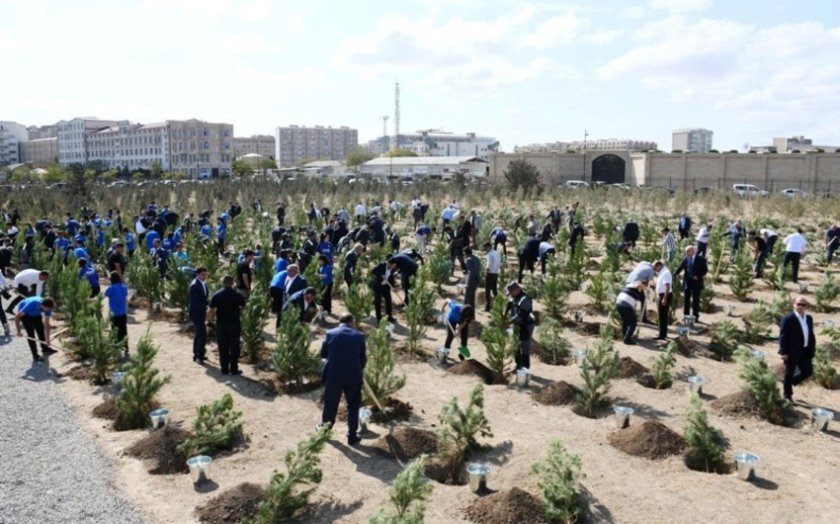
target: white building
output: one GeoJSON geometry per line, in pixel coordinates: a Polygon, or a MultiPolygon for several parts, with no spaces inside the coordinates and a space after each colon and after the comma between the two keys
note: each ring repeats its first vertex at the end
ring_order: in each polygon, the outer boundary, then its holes
{"type": "MultiPolygon", "coordinates": [[[[475,133],[456,134],[434,129],[420,130],[415,133],[399,134],[396,147],[409,149],[421,156],[473,156],[486,159],[490,154],[499,150],[499,142],[495,137],[479,136],[475,133]]],[[[390,150],[390,137],[382,136],[369,142],[368,147],[373,154],[383,154],[390,150]]]]}
{"type": "Polygon", "coordinates": [[[358,130],[343,126],[337,128],[320,126],[308,127],[292,125],[285,127],[277,127],[275,131],[275,160],[280,168],[292,167],[302,161],[326,160],[341,161],[351,152],[358,147],[358,130]]]}
{"type": "Polygon", "coordinates": [[[694,128],[692,129],[680,129],[672,131],[672,151],[677,151],[699,153],[707,153],[712,149],[713,131],[700,128],[694,128]]]}
{"type": "Polygon", "coordinates": [[[21,144],[28,140],[28,132],[25,126],[12,122],[4,121],[0,121],[0,166],[12,164],[17,164],[21,162],[21,144]]]}
{"type": "Polygon", "coordinates": [[[381,157],[368,161],[358,168],[361,175],[395,178],[400,177],[406,178],[425,177],[449,179],[456,174],[462,174],[469,177],[485,177],[487,173],[487,161],[475,156],[431,156],[427,157],[381,157]]]}
{"type": "Polygon", "coordinates": [[[129,121],[102,120],[94,118],[75,118],[68,121],[61,121],[56,124],[58,141],[58,157],[60,166],[65,166],[75,163],[85,164],[89,161],[87,151],[87,140],[90,135],[105,128],[121,125],[128,125],[129,121]]]}
{"type": "Polygon", "coordinates": [[[164,171],[170,171],[169,154],[168,127],[166,123],[157,123],[144,125],[128,123],[101,129],[88,135],[87,144],[87,162],[100,162],[102,166],[108,169],[120,169],[124,168],[130,171],[141,169],[150,170],[153,163],[157,163],[164,171]]]}

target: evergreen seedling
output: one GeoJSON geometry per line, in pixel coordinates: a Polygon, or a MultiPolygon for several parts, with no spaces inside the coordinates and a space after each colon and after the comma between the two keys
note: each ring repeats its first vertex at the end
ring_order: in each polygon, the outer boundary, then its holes
{"type": "Polygon", "coordinates": [[[835,389],[837,386],[837,371],[832,362],[830,348],[823,344],[816,348],[813,364],[813,371],[815,380],[826,389],[835,389]]]}
{"type": "Polygon", "coordinates": [[[422,339],[426,331],[426,323],[435,301],[435,293],[427,287],[428,277],[427,271],[424,266],[417,273],[412,288],[409,292],[409,302],[405,308],[405,315],[407,323],[408,333],[406,338],[408,349],[412,352],[419,352],[422,339]]]}
{"type": "Polygon", "coordinates": [[[543,302],[545,309],[546,317],[560,320],[566,312],[568,307],[569,287],[567,281],[555,259],[554,259],[547,265],[547,274],[542,287],[543,302]]]}
{"type": "Polygon", "coordinates": [[[668,344],[666,350],[659,355],[655,360],[651,368],[651,373],[656,389],[668,389],[673,383],[673,378],[671,372],[676,364],[677,342],[672,340],[668,344]]]}
{"type": "Polygon", "coordinates": [[[163,295],[164,287],[159,268],[155,264],[152,258],[138,249],[138,253],[127,267],[127,275],[129,283],[137,290],[137,293],[148,301],[149,310],[152,310],[155,304],[160,302],[163,295]]]}
{"type": "MultiPolygon", "coordinates": [[[[256,362],[265,346],[265,341],[263,337],[263,328],[268,320],[271,311],[269,296],[261,284],[255,283],[244,308],[241,313],[241,339],[244,347],[244,351],[251,363],[256,362]]],[[[291,306],[286,310],[298,314],[297,308],[291,306]]]]}
{"type": "Polygon", "coordinates": [[[168,306],[175,308],[178,312],[178,322],[185,322],[187,319],[187,312],[189,300],[189,287],[191,283],[190,277],[180,268],[176,267],[173,271],[169,272],[169,277],[165,284],[168,306]]]}
{"type": "Polygon", "coordinates": [[[197,416],[192,427],[194,436],[189,438],[178,447],[179,451],[185,456],[200,455],[211,455],[217,451],[231,449],[242,437],[242,424],[241,419],[242,413],[233,409],[233,399],[229,393],[225,393],[222,398],[210,404],[199,406],[197,410],[197,416]]]}
{"type": "Polygon", "coordinates": [[[375,516],[369,520],[369,524],[420,524],[424,523],[425,501],[434,489],[424,474],[427,461],[426,455],[422,455],[411,462],[397,475],[389,492],[389,499],[393,507],[392,511],[386,513],[384,509],[375,516]]]}
{"type": "Polygon", "coordinates": [[[608,394],[610,389],[610,381],[619,373],[619,356],[613,349],[612,331],[604,328],[598,341],[593,349],[588,350],[582,364],[581,375],[583,382],[581,389],[577,396],[577,407],[580,414],[590,418],[594,418],[598,409],[607,404],[609,400],[608,394]]]}
{"type": "Polygon", "coordinates": [[[757,306],[743,317],[745,329],[742,339],[745,343],[752,344],[758,344],[763,343],[770,334],[770,326],[774,323],[772,313],[766,303],[760,301],[757,306]]]}
{"type": "Polygon", "coordinates": [[[443,285],[448,283],[452,270],[452,264],[446,244],[442,241],[437,241],[430,255],[425,261],[424,266],[428,268],[429,279],[435,286],[436,291],[439,295],[443,295],[443,285]]]}
{"type": "Polygon", "coordinates": [[[754,286],[754,273],[752,259],[747,249],[739,249],[734,259],[734,263],[729,280],[729,287],[737,299],[742,302],[747,300],[754,286]]]}
{"type": "Polygon", "coordinates": [[[309,351],[310,340],[308,324],[300,323],[297,308],[286,308],[281,313],[281,322],[277,331],[277,346],[272,355],[272,361],[279,380],[285,384],[293,383],[299,386],[303,383],[304,378],[315,373],[318,368],[318,358],[309,351]]]}
{"type": "Polygon", "coordinates": [[[453,443],[463,453],[484,449],[479,443],[479,438],[489,438],[493,436],[489,423],[484,411],[483,385],[477,384],[470,393],[470,398],[464,410],[460,408],[457,397],[453,397],[449,403],[443,408],[439,416],[440,428],[440,442],[453,443]]]}
{"type": "MultiPolygon", "coordinates": [[[[116,369],[122,352],[123,346],[121,342],[115,339],[116,332],[109,330],[109,322],[100,316],[91,315],[80,318],[78,324],[80,330],[78,339],[80,346],[84,347],[92,362],[91,369],[92,373],[91,379],[94,384],[104,384],[107,380],[111,371],[116,369]]],[[[94,304],[101,306],[101,297],[94,304]]]]}
{"type": "Polygon", "coordinates": [[[710,472],[721,462],[723,450],[723,440],[721,432],[709,424],[707,412],[702,409],[699,395],[693,394],[690,401],[684,433],[684,437],[687,445],[686,464],[692,469],[710,472]]]}
{"type": "Polygon", "coordinates": [[[156,396],[162,387],[170,381],[170,376],[161,377],[159,370],[151,366],[158,350],[152,341],[151,333],[148,329],[138,342],[134,361],[128,368],[123,379],[121,393],[116,402],[118,417],[117,425],[122,429],[136,429],[148,427],[151,423],[147,414],[153,409],[156,396]]]}
{"type": "Polygon", "coordinates": [[[709,350],[720,356],[722,361],[730,359],[738,344],[739,335],[737,327],[730,320],[723,320],[714,326],[712,331],[711,340],[709,346],[709,350]]]}
{"type": "Polygon", "coordinates": [[[562,336],[564,329],[562,323],[558,320],[548,316],[541,324],[537,331],[537,338],[543,350],[544,357],[547,363],[554,365],[558,365],[564,362],[568,358],[571,348],[571,344],[562,336]]]}
{"type": "Polygon", "coordinates": [[[746,346],[741,346],[735,352],[735,356],[741,366],[739,376],[745,383],[746,390],[751,393],[756,400],[765,417],[772,423],[782,423],[782,410],[784,406],[784,402],[780,395],[775,374],[769,368],[765,360],[754,357],[746,346]]]}
{"type": "MultiPolygon", "coordinates": [[[[405,375],[398,376],[395,372],[395,364],[392,351],[389,342],[389,334],[386,328],[388,324],[383,318],[378,328],[367,336],[367,360],[364,371],[365,380],[379,402],[387,404],[388,399],[404,387],[406,382],[405,375]]],[[[377,402],[368,394],[368,388],[363,388],[363,401],[369,405],[377,402]]]]}
{"type": "Polygon", "coordinates": [[[504,326],[506,302],[504,296],[500,294],[495,297],[491,314],[491,323],[481,331],[481,339],[486,349],[488,367],[495,372],[497,380],[504,382],[507,371],[513,360],[515,353],[518,349],[518,334],[515,327],[513,333],[509,335],[504,326]]]}
{"type": "Polygon", "coordinates": [[[550,444],[545,461],[533,465],[532,469],[539,477],[540,500],[548,522],[573,523],[578,522],[584,515],[586,508],[585,499],[580,495],[578,482],[581,474],[581,462],[579,456],[567,453],[561,439],[553,439],[550,444]]]}
{"type": "Polygon", "coordinates": [[[814,291],[815,307],[816,311],[821,312],[830,312],[832,309],[832,304],[840,295],[840,286],[830,272],[826,272],[818,285],[814,291]]]}
{"type": "Polygon", "coordinates": [[[349,288],[344,297],[344,302],[348,312],[353,315],[355,319],[360,322],[370,317],[373,306],[373,295],[370,289],[365,283],[360,281],[360,271],[356,269],[353,283],[349,288]]]}

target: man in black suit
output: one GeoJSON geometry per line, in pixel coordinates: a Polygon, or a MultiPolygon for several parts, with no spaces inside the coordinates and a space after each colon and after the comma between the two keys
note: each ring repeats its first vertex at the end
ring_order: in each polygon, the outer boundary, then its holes
{"type": "Polygon", "coordinates": [[[635,248],[637,240],[639,239],[640,233],[639,227],[635,220],[631,218],[624,226],[623,235],[623,239],[625,243],[630,243],[633,248],[635,248]]]}
{"type": "Polygon", "coordinates": [[[287,269],[287,277],[285,283],[285,296],[286,298],[290,297],[299,291],[305,290],[308,286],[307,282],[300,273],[300,267],[296,264],[290,264],[287,269]]]}
{"type": "Polygon", "coordinates": [[[371,279],[370,285],[374,295],[374,306],[377,325],[382,317],[382,306],[384,301],[385,313],[389,322],[396,323],[396,319],[393,318],[391,290],[390,282],[392,278],[391,272],[388,266],[387,262],[383,262],[372,268],[370,273],[371,279]]]}
{"type": "Polygon", "coordinates": [[[342,392],[347,403],[347,414],[348,424],[347,441],[349,445],[354,445],[361,441],[357,434],[359,409],[361,404],[361,392],[364,379],[364,369],[366,362],[366,348],[364,334],[354,328],[354,317],[348,314],[341,317],[339,327],[329,330],[322,345],[320,355],[326,362],[320,378],[325,387],[323,408],[320,426],[328,424],[334,425],[342,392]]]}
{"type": "Polygon", "coordinates": [[[356,244],[353,249],[345,256],[343,274],[343,278],[349,289],[353,282],[354,272],[357,266],[359,258],[364,250],[364,246],[361,244],[356,244]]]}
{"type": "Polygon", "coordinates": [[[475,300],[476,292],[481,280],[481,264],[478,258],[475,256],[471,247],[467,247],[464,251],[467,257],[466,261],[467,271],[464,303],[473,307],[474,309],[476,307],[475,300]]]}
{"type": "Polygon", "coordinates": [[[283,308],[295,307],[299,309],[299,321],[307,323],[311,322],[318,313],[318,306],[315,300],[316,290],[312,286],[293,294],[285,304],[283,308]]]}
{"type": "Polygon", "coordinates": [[[519,261],[519,269],[517,282],[521,282],[523,277],[523,273],[526,268],[532,273],[534,272],[535,264],[539,257],[539,250],[540,240],[536,236],[530,235],[520,247],[517,253],[519,261]]]}
{"type": "Polygon", "coordinates": [[[685,270],[685,275],[683,281],[684,303],[684,314],[689,316],[690,310],[694,316],[696,321],[699,321],[700,303],[700,296],[704,286],[704,278],[708,271],[708,267],[705,258],[696,254],[696,246],[688,246],[685,250],[685,256],[684,258],[674,273],[675,277],[685,270]]]}
{"type": "Polygon", "coordinates": [[[210,319],[216,318],[216,331],[220,360],[221,375],[237,375],[241,373],[238,367],[238,361],[240,353],[241,324],[240,315],[246,304],[244,297],[234,289],[234,278],[226,275],[223,279],[223,289],[216,291],[210,301],[210,319]]]}
{"type": "Polygon", "coordinates": [[[405,253],[400,253],[389,258],[387,262],[389,268],[392,273],[399,272],[401,279],[401,285],[405,294],[404,304],[409,305],[409,292],[411,288],[411,280],[418,271],[418,265],[411,256],[405,253]]]}
{"type": "Polygon", "coordinates": [[[193,361],[203,364],[206,354],[206,316],[209,303],[208,298],[208,292],[206,282],[209,270],[205,267],[199,267],[196,271],[196,276],[190,285],[189,290],[188,311],[189,317],[194,325],[193,361]]]}
{"type": "Polygon", "coordinates": [[[812,360],[815,354],[815,337],[812,316],[805,313],[808,303],[805,297],[800,295],[793,300],[793,311],[784,316],[780,322],[779,353],[785,365],[785,370],[783,390],[785,399],[792,401],[793,386],[799,384],[811,376],[813,372],[812,360]],[[800,373],[795,373],[798,367],[800,373]]]}

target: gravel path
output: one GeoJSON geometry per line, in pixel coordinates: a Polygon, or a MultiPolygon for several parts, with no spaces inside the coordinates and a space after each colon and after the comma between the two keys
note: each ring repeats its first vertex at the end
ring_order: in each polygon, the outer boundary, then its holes
{"type": "Polygon", "coordinates": [[[76,424],[74,412],[65,402],[56,384],[57,378],[49,369],[48,362],[33,363],[26,340],[0,338],[0,458],[0,524],[101,523],[141,524],[148,521],[114,486],[112,466],[90,439],[76,424]]]}

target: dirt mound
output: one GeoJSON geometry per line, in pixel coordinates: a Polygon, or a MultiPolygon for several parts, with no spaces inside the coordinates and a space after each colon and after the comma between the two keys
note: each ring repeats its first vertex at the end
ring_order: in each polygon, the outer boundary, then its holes
{"type": "Polygon", "coordinates": [[[92,373],[91,367],[82,365],[77,365],[68,370],[68,372],[61,374],[74,380],[90,380],[92,373]]]}
{"type": "Polygon", "coordinates": [[[579,392],[578,388],[564,381],[557,381],[548,386],[541,389],[533,395],[534,400],[542,404],[549,405],[566,405],[572,403],[579,392]]]}
{"type": "Polygon", "coordinates": [[[568,353],[564,355],[560,356],[555,355],[553,352],[549,351],[541,344],[536,340],[532,340],[531,347],[531,352],[543,363],[550,365],[568,365],[571,361],[570,355],[568,353]]]}
{"type": "Polygon", "coordinates": [[[127,455],[141,459],[153,461],[153,466],[148,472],[152,474],[169,474],[183,472],[189,472],[185,462],[188,457],[178,452],[177,447],[189,437],[190,433],[182,429],[171,426],[167,426],[159,430],[154,431],[125,450],[127,455]]]}
{"type": "Polygon", "coordinates": [[[704,349],[699,343],[694,340],[683,337],[676,337],[674,340],[677,346],[678,352],[683,356],[691,356],[696,353],[702,352],[704,349]]]}
{"type": "Polygon", "coordinates": [[[447,369],[448,372],[458,375],[475,375],[482,379],[483,382],[488,385],[499,384],[504,383],[504,380],[493,371],[483,364],[473,359],[468,359],[453,365],[447,369]]]}
{"type": "Polygon", "coordinates": [[[119,413],[116,406],[116,398],[112,397],[95,407],[92,411],[93,416],[99,418],[114,421],[118,420],[119,413]]]}
{"type": "Polygon", "coordinates": [[[465,515],[468,520],[480,524],[507,524],[530,523],[547,523],[539,498],[518,488],[513,489],[497,492],[474,500],[465,511],[465,515]]]}
{"type": "Polygon", "coordinates": [[[247,521],[255,517],[258,505],[263,501],[266,495],[265,489],[258,485],[250,483],[242,483],[209,500],[205,505],[196,508],[196,514],[201,522],[212,524],[226,524],[247,521]]]}
{"type": "Polygon", "coordinates": [[[648,368],[629,357],[625,356],[620,358],[620,365],[618,378],[629,379],[638,378],[649,372],[648,368]]]}
{"type": "MultiPolygon", "coordinates": [[[[644,373],[636,378],[636,381],[641,385],[647,388],[654,389],[659,389],[655,380],[652,374],[648,373],[644,373]]],[[[661,389],[669,389],[673,384],[673,380],[672,382],[662,386],[661,389]]]]}
{"type": "Polygon", "coordinates": [[[423,454],[433,454],[437,449],[438,437],[434,432],[411,427],[398,427],[390,434],[384,436],[376,440],[371,446],[376,451],[388,456],[392,456],[403,462],[413,459],[423,454]]]}
{"type": "Polygon", "coordinates": [[[628,428],[611,433],[608,438],[611,445],[627,454],[644,457],[650,459],[662,459],[668,456],[680,453],[685,447],[684,439],[678,434],[656,420],[647,420],[640,424],[633,425],[628,428]]]}
{"type": "Polygon", "coordinates": [[[719,414],[740,417],[760,417],[761,411],[754,396],[749,391],[741,391],[736,393],[724,396],[711,402],[710,407],[719,414]]]}
{"type": "Polygon", "coordinates": [[[580,334],[586,336],[598,336],[600,333],[601,324],[594,322],[587,322],[583,322],[574,324],[574,329],[580,334]]]}

